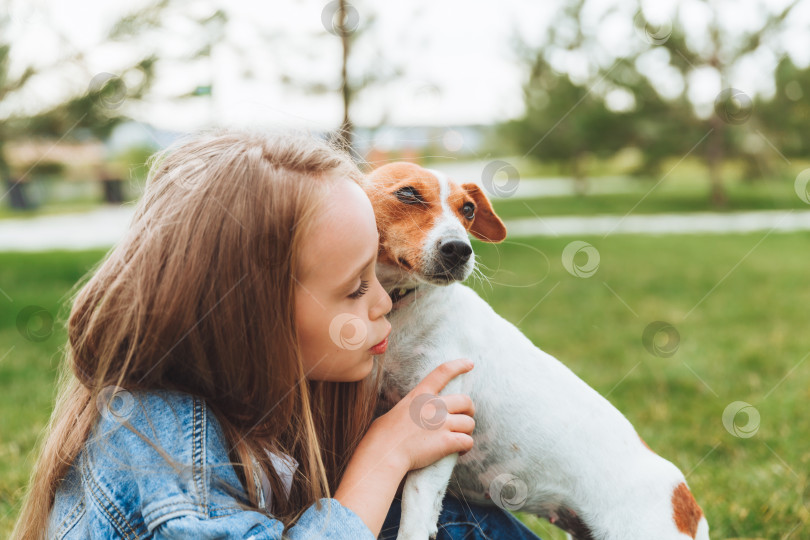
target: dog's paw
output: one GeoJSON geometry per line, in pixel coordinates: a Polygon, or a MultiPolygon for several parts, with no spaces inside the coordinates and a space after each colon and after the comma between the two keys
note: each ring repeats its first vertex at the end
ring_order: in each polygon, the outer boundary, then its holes
{"type": "Polygon", "coordinates": [[[429,540],[429,538],[435,538],[435,533],[431,537],[427,531],[402,531],[401,529],[397,536],[397,540],[429,540]]]}
{"type": "Polygon", "coordinates": [[[427,531],[429,539],[435,539],[438,533],[438,515],[437,518],[428,521],[429,525],[427,527],[427,531]]]}
{"type": "Polygon", "coordinates": [[[400,528],[397,538],[397,540],[427,540],[436,538],[438,531],[438,525],[436,522],[431,525],[420,524],[417,528],[400,528]]]}

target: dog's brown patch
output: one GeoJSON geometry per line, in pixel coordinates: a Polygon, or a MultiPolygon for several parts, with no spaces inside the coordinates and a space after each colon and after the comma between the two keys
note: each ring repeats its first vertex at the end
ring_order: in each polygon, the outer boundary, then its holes
{"type": "Polygon", "coordinates": [[[387,164],[374,170],[369,174],[363,187],[372,202],[380,238],[378,262],[400,267],[406,271],[421,271],[421,254],[426,237],[441,214],[440,186],[437,179],[432,173],[413,163],[397,162],[387,164]],[[396,190],[406,186],[411,187],[417,191],[424,204],[404,205],[393,195],[396,190]]]}
{"type": "Polygon", "coordinates": [[[679,531],[694,538],[697,532],[699,522],[703,514],[701,509],[695,500],[685,483],[682,482],[674,489],[672,497],[673,513],[673,518],[679,531]]]}
{"type": "Polygon", "coordinates": [[[448,198],[448,203],[467,230],[480,240],[492,243],[498,243],[504,240],[507,233],[505,225],[495,213],[490,202],[480,187],[473,183],[465,183],[459,186],[451,181],[451,193],[448,198]],[[475,206],[475,217],[471,224],[461,212],[464,201],[472,200],[475,206]]]}

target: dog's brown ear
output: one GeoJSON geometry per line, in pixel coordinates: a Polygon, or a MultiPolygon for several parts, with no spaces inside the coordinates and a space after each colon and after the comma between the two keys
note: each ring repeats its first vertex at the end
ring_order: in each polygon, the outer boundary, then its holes
{"type": "Polygon", "coordinates": [[[465,183],[460,186],[471,196],[474,201],[476,206],[475,215],[470,231],[475,237],[483,241],[493,243],[498,243],[504,240],[507,232],[505,226],[499,217],[495,214],[489,201],[485,193],[474,183],[465,183]]]}

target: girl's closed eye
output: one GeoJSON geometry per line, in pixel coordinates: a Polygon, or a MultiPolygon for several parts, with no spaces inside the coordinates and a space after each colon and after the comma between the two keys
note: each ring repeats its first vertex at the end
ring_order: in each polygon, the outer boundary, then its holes
{"type": "Polygon", "coordinates": [[[349,295],[349,298],[356,299],[360,297],[368,291],[368,286],[369,282],[365,280],[361,280],[360,287],[354,292],[349,295]]]}

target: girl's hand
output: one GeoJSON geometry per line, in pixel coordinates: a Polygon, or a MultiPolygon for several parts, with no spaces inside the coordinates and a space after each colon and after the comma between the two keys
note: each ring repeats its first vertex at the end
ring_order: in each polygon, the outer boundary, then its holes
{"type": "Polygon", "coordinates": [[[374,421],[366,436],[380,446],[378,455],[393,455],[393,459],[403,467],[405,472],[427,466],[448,455],[458,452],[463,453],[471,449],[473,445],[471,434],[474,428],[474,406],[469,396],[461,394],[441,396],[437,395],[453,378],[472,369],[473,363],[469,360],[461,358],[440,365],[430,373],[409,393],[388,412],[374,421]]]}
{"type": "Polygon", "coordinates": [[[398,485],[409,470],[425,467],[452,453],[468,451],[473,445],[472,437],[474,408],[471,399],[465,395],[436,396],[452,378],[473,368],[472,362],[464,358],[442,364],[429,374],[408,394],[388,412],[375,420],[351,457],[334,497],[343,505],[355,512],[376,536],[379,532],[390,507],[398,485]]]}

